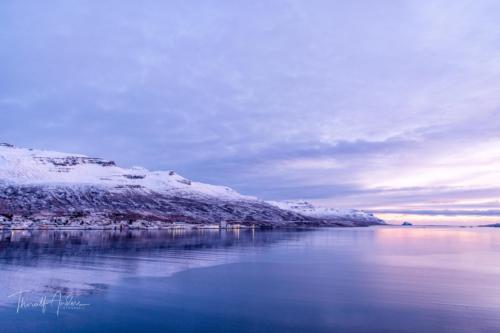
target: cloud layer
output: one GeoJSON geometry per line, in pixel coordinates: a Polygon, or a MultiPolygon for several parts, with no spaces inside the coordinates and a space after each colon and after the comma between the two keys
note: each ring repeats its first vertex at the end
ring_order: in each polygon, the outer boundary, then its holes
{"type": "Polygon", "coordinates": [[[112,1],[7,1],[0,3],[0,139],[20,145],[63,150],[113,158],[124,165],[142,164],[153,169],[173,169],[196,180],[230,185],[240,191],[270,199],[309,198],[330,206],[399,210],[453,209],[467,205],[468,209],[495,209],[500,187],[500,3],[496,1],[284,1],[154,1],[134,2],[112,1]]]}

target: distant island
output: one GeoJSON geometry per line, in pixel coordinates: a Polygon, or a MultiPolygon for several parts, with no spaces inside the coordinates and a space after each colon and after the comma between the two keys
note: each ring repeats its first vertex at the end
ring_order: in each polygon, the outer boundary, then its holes
{"type": "Polygon", "coordinates": [[[364,226],[384,224],[384,222],[371,214],[355,210],[341,210],[318,208],[307,202],[268,202],[240,194],[230,188],[191,181],[171,171],[150,171],[141,167],[121,168],[112,161],[75,154],[20,148],[5,143],[0,145],[0,227],[7,229],[115,229],[119,228],[146,229],[177,227],[263,227],[298,226],[364,226]]]}

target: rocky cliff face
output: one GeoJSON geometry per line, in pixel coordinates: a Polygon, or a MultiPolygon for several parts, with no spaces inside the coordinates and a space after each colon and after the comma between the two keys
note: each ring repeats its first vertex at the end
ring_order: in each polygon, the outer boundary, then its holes
{"type": "MultiPolygon", "coordinates": [[[[194,224],[206,224],[224,222],[265,226],[341,224],[339,219],[336,223],[264,202],[256,198],[242,195],[227,187],[210,185],[191,181],[182,177],[171,171],[150,171],[143,168],[124,169],[118,166],[112,161],[72,154],[19,148],[6,144],[0,144],[0,222],[3,226],[12,227],[22,225],[29,228],[44,227],[108,227],[119,226],[158,227],[167,226],[174,222],[184,222],[194,224]]],[[[356,225],[355,220],[347,225],[356,225]]]]}

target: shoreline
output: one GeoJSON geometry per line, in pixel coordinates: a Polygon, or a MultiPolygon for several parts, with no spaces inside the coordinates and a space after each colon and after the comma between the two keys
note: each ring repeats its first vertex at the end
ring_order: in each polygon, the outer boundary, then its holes
{"type": "Polygon", "coordinates": [[[117,231],[140,230],[174,230],[191,231],[206,230],[217,231],[228,230],[232,231],[237,230],[259,230],[282,229],[304,229],[327,228],[363,228],[375,226],[392,226],[387,224],[375,224],[353,225],[341,225],[332,223],[328,224],[320,224],[312,223],[308,225],[290,223],[286,225],[272,225],[268,224],[262,225],[251,224],[253,225],[237,224],[224,227],[213,224],[196,224],[177,226],[167,225],[169,226],[131,226],[127,225],[101,226],[17,226],[4,226],[0,225],[0,232],[7,231],[91,231],[117,231]]]}

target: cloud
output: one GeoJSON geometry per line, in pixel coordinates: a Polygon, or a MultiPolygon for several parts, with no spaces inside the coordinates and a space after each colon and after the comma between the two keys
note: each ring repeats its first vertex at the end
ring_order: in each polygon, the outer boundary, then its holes
{"type": "Polygon", "coordinates": [[[2,139],[18,145],[77,152],[112,158],[127,166],[142,164],[150,169],[174,169],[195,180],[230,185],[243,192],[271,199],[311,198],[330,206],[378,207],[391,202],[402,206],[414,200],[429,206],[436,198],[431,189],[444,188],[460,192],[460,200],[481,198],[481,189],[499,186],[497,145],[500,122],[499,2],[495,1],[376,1],[263,1],[239,2],[216,0],[194,4],[183,1],[149,1],[138,3],[118,1],[94,2],[76,0],[45,3],[34,1],[5,1],[0,4],[2,31],[0,35],[0,131],[2,139]]]}

